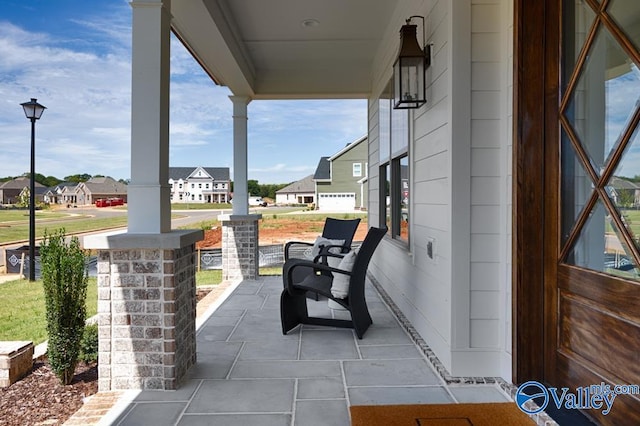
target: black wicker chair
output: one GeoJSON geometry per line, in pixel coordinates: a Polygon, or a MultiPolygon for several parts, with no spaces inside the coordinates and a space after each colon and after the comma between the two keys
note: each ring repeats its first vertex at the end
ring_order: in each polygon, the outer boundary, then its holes
{"type": "MultiPolygon", "coordinates": [[[[321,236],[328,239],[337,240],[344,240],[341,251],[343,254],[350,250],[353,239],[358,226],[361,220],[360,218],[350,219],[338,219],[327,217],[323,229],[321,236]]],[[[285,260],[296,257],[292,255],[295,249],[310,249],[313,245],[313,243],[298,241],[290,241],[285,244],[284,251],[285,260]]]]}
{"type": "MultiPolygon", "coordinates": [[[[386,232],[386,228],[379,228],[371,227],[356,256],[352,271],[350,272],[302,259],[290,259],[286,261],[283,270],[283,279],[285,288],[281,295],[281,321],[283,334],[287,334],[291,330],[301,324],[328,326],[354,329],[358,338],[362,339],[365,332],[372,322],[365,299],[365,286],[366,272],[371,258],[376,248],[386,232]],[[318,293],[334,301],[349,311],[351,315],[351,320],[312,317],[308,316],[306,293],[310,291],[318,293]],[[344,274],[349,276],[349,286],[347,298],[337,298],[332,295],[331,288],[334,279],[332,274],[344,274]],[[307,271],[303,280],[298,282],[293,279],[297,268],[307,271]],[[331,274],[318,273],[307,273],[314,269],[323,272],[331,272],[331,274]]],[[[326,256],[341,256],[330,253],[326,256]]]]}
{"type": "MultiPolygon", "coordinates": [[[[314,244],[309,242],[295,241],[290,241],[285,244],[284,249],[284,255],[285,261],[291,258],[298,258],[317,261],[327,264],[325,253],[334,248],[340,248],[339,253],[346,253],[350,251],[354,236],[361,220],[360,218],[350,219],[339,219],[327,217],[323,229],[321,236],[327,239],[336,240],[344,240],[343,246],[335,246],[329,245],[321,247],[321,256],[314,259],[310,256],[306,257],[304,252],[310,252],[314,244]]],[[[295,273],[294,278],[294,282],[301,281],[304,279],[305,275],[313,272],[307,269],[300,268],[295,273]]],[[[318,293],[310,292],[308,296],[318,300],[318,293]]]]}

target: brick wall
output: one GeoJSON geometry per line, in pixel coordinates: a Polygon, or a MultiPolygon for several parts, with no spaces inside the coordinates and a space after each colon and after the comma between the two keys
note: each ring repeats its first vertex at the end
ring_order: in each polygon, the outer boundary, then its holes
{"type": "Polygon", "coordinates": [[[176,388],[180,379],[196,360],[195,333],[195,257],[194,244],[178,249],[143,249],[99,250],[98,257],[99,368],[99,390],[140,389],[168,390],[176,388]]]}
{"type": "Polygon", "coordinates": [[[257,279],[259,275],[258,230],[258,221],[262,215],[249,215],[231,218],[228,216],[222,219],[222,260],[223,280],[228,281],[233,281],[243,279],[257,279]]]}

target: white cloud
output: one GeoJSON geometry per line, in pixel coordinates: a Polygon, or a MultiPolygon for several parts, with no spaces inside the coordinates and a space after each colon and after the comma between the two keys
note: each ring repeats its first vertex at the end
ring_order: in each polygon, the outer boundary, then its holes
{"type": "MultiPolygon", "coordinates": [[[[0,163],[0,177],[19,175],[28,171],[30,160],[30,126],[19,105],[33,97],[48,108],[36,125],[36,172],[61,178],[76,173],[102,174],[124,179],[130,177],[131,55],[131,8],[125,0],[108,4],[108,10],[95,11],[95,16],[77,16],[70,12],[68,31],[61,36],[48,33],[46,26],[34,32],[0,19],[0,163]]],[[[366,101],[252,101],[248,107],[249,178],[265,183],[282,183],[297,180],[313,172],[321,156],[331,155],[366,132],[366,101]]],[[[175,166],[196,166],[233,167],[233,132],[232,105],[228,88],[216,86],[173,36],[171,46],[170,165],[175,166]]]]}

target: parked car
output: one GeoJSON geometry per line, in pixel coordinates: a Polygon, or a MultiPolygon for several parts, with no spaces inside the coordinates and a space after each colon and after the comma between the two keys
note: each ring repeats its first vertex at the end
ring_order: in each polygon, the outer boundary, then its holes
{"type": "Polygon", "coordinates": [[[267,202],[265,201],[260,197],[250,196],[248,202],[249,206],[260,206],[265,207],[267,206],[267,202]]]}

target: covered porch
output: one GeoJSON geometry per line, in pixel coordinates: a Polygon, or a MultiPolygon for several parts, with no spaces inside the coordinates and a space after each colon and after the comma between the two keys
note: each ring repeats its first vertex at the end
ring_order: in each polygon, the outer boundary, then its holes
{"type": "MultiPolygon", "coordinates": [[[[510,386],[500,378],[466,378],[449,376],[405,318],[397,318],[391,301],[369,281],[366,296],[374,323],[361,341],[352,330],[307,326],[282,336],[279,315],[279,302],[282,285],[281,276],[263,276],[256,280],[244,280],[232,286],[202,319],[197,332],[197,359],[176,391],[168,392],[146,391],[125,393],[100,424],[127,425],[208,425],[213,424],[236,425],[349,425],[349,406],[383,404],[508,402],[510,386]]],[[[341,316],[345,313],[329,310],[326,300],[314,301],[309,299],[310,313],[321,316],[341,316]]]]}

